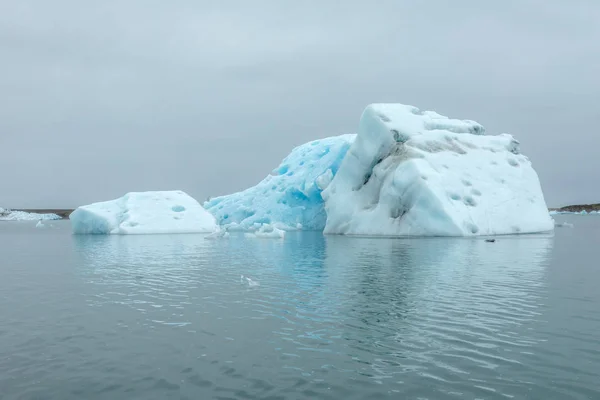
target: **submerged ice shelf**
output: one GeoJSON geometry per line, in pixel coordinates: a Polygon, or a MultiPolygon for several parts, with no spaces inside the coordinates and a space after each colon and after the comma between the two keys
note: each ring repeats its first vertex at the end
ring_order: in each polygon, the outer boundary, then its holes
{"type": "Polygon", "coordinates": [[[331,183],[323,193],[327,215],[325,234],[381,235],[386,236],[460,236],[529,233],[553,230],[553,222],[549,215],[537,175],[526,157],[520,153],[519,144],[511,135],[486,136],[484,128],[474,121],[449,119],[434,112],[422,111],[415,107],[398,104],[375,104],[368,106],[361,117],[358,134],[331,183]]]}
{"type": "Polygon", "coordinates": [[[308,230],[323,230],[326,219],[321,193],[336,173],[347,151],[356,135],[348,134],[312,141],[294,148],[291,152],[272,173],[256,185],[241,192],[214,198],[204,203],[204,207],[216,217],[218,223],[232,230],[252,230],[255,224],[270,224],[280,229],[289,230],[303,229],[308,230]]]}
{"type": "Polygon", "coordinates": [[[182,191],[157,191],[153,192],[131,192],[116,200],[95,203],[77,208],[70,216],[73,232],[77,234],[136,234],[189,233],[210,233],[217,230],[215,218],[203,208],[198,202],[182,191]]]}

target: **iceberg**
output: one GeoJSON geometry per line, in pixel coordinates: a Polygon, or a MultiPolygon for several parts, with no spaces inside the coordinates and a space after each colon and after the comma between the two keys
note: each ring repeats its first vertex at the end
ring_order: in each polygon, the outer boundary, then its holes
{"type": "Polygon", "coordinates": [[[7,209],[0,207],[0,221],[29,221],[52,220],[58,220],[62,219],[59,215],[51,213],[45,213],[43,214],[26,212],[22,211],[15,211],[7,209]]]}
{"type": "Polygon", "coordinates": [[[70,216],[73,234],[156,234],[189,233],[211,233],[217,230],[216,219],[209,213],[194,199],[182,191],[154,191],[152,192],[131,192],[116,200],[95,203],[77,208],[70,216]]]}
{"type": "Polygon", "coordinates": [[[327,214],[325,234],[400,236],[469,236],[543,232],[553,230],[554,226],[544,199],[538,177],[527,157],[520,153],[519,142],[509,135],[486,136],[483,126],[474,121],[450,119],[431,111],[422,111],[415,107],[398,104],[372,104],[366,108],[360,120],[358,134],[334,177],[322,194],[327,214]]]}
{"type": "Polygon", "coordinates": [[[323,230],[326,219],[323,200],[321,194],[334,177],[356,135],[348,134],[309,142],[295,148],[291,152],[272,173],[256,185],[241,192],[214,198],[204,203],[204,207],[215,216],[219,224],[225,226],[231,231],[251,231],[256,224],[269,224],[279,229],[288,230],[323,230]]]}

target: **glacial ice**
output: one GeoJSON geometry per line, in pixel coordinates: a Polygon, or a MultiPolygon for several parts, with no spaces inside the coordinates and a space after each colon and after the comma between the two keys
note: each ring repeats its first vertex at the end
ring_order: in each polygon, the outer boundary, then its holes
{"type": "Polygon", "coordinates": [[[70,216],[73,234],[144,234],[189,233],[210,233],[217,230],[215,218],[202,207],[198,202],[182,191],[156,191],[152,192],[131,192],[118,199],[78,207],[70,216]]]}
{"type": "Polygon", "coordinates": [[[248,237],[264,238],[281,239],[285,238],[285,231],[269,224],[260,224],[255,231],[246,233],[245,236],[248,237]]]}
{"type": "Polygon", "coordinates": [[[528,159],[519,152],[519,142],[509,135],[486,136],[484,128],[475,121],[449,119],[434,112],[422,111],[415,107],[398,104],[372,104],[366,108],[360,120],[358,134],[332,180],[323,192],[327,217],[324,234],[339,234],[397,236],[464,236],[543,232],[552,230],[554,226],[546,205],[537,175],[528,159]]]}
{"type": "Polygon", "coordinates": [[[217,227],[217,228],[214,232],[210,234],[205,236],[204,239],[209,240],[213,240],[220,239],[229,238],[230,235],[228,231],[220,227],[217,227]]]}
{"type": "Polygon", "coordinates": [[[204,207],[216,217],[218,223],[226,227],[231,231],[238,230],[246,231],[252,230],[255,224],[269,224],[284,230],[323,230],[326,219],[321,193],[336,173],[348,149],[356,136],[352,133],[313,141],[294,148],[275,170],[258,184],[241,192],[214,198],[204,203],[204,207]]]}
{"type": "Polygon", "coordinates": [[[62,218],[60,216],[55,214],[49,213],[44,214],[24,212],[22,211],[15,211],[7,209],[0,207],[0,221],[28,221],[51,220],[59,220],[62,218]]]}

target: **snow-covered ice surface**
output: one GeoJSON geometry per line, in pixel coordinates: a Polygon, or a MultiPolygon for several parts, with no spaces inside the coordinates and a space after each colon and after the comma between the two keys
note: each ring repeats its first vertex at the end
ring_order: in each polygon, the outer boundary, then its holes
{"type": "Polygon", "coordinates": [[[323,192],[327,214],[325,234],[381,235],[386,236],[467,236],[542,232],[552,230],[554,225],[547,208],[537,175],[527,157],[519,152],[519,143],[510,135],[486,136],[484,128],[474,121],[449,119],[434,112],[420,110],[415,107],[398,104],[374,104],[367,107],[360,120],[358,135],[328,187],[323,192]]]}
{"type": "Polygon", "coordinates": [[[143,234],[188,233],[210,233],[217,230],[215,218],[209,213],[194,199],[182,191],[156,191],[152,192],[131,192],[116,200],[101,202],[79,207],[70,216],[73,233],[80,234],[143,234]]]}
{"type": "Polygon", "coordinates": [[[228,227],[229,231],[238,230],[245,231],[252,230],[255,223],[270,224],[284,230],[323,230],[326,218],[321,192],[333,178],[356,135],[348,134],[313,141],[294,148],[275,170],[258,184],[241,192],[214,198],[204,203],[204,207],[216,217],[219,224],[228,227]]]}
{"type": "Polygon", "coordinates": [[[55,214],[45,214],[31,213],[20,211],[13,211],[9,209],[5,209],[0,207],[0,221],[25,221],[48,220],[59,220],[62,218],[55,214]]]}
{"type": "Polygon", "coordinates": [[[285,231],[273,226],[269,224],[261,224],[254,232],[250,232],[246,233],[246,237],[266,238],[275,239],[283,239],[285,236],[285,231]]]}

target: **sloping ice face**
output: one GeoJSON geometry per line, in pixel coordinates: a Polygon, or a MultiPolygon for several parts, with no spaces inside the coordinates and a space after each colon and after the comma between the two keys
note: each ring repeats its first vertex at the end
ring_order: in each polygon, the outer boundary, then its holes
{"type": "Polygon", "coordinates": [[[214,198],[204,203],[204,207],[216,217],[218,223],[231,230],[252,230],[261,224],[270,224],[280,229],[289,230],[301,229],[308,230],[324,230],[326,218],[321,192],[336,174],[348,150],[356,135],[349,134],[311,141],[295,148],[269,175],[256,185],[240,192],[214,198]]]}
{"type": "Polygon", "coordinates": [[[484,128],[475,121],[450,119],[434,112],[422,111],[415,107],[398,104],[372,104],[366,108],[361,118],[357,136],[328,187],[323,192],[327,217],[324,233],[330,234],[378,235],[385,236],[465,236],[544,232],[553,228],[537,175],[528,159],[520,153],[519,144],[511,135],[486,136],[484,128]]]}

